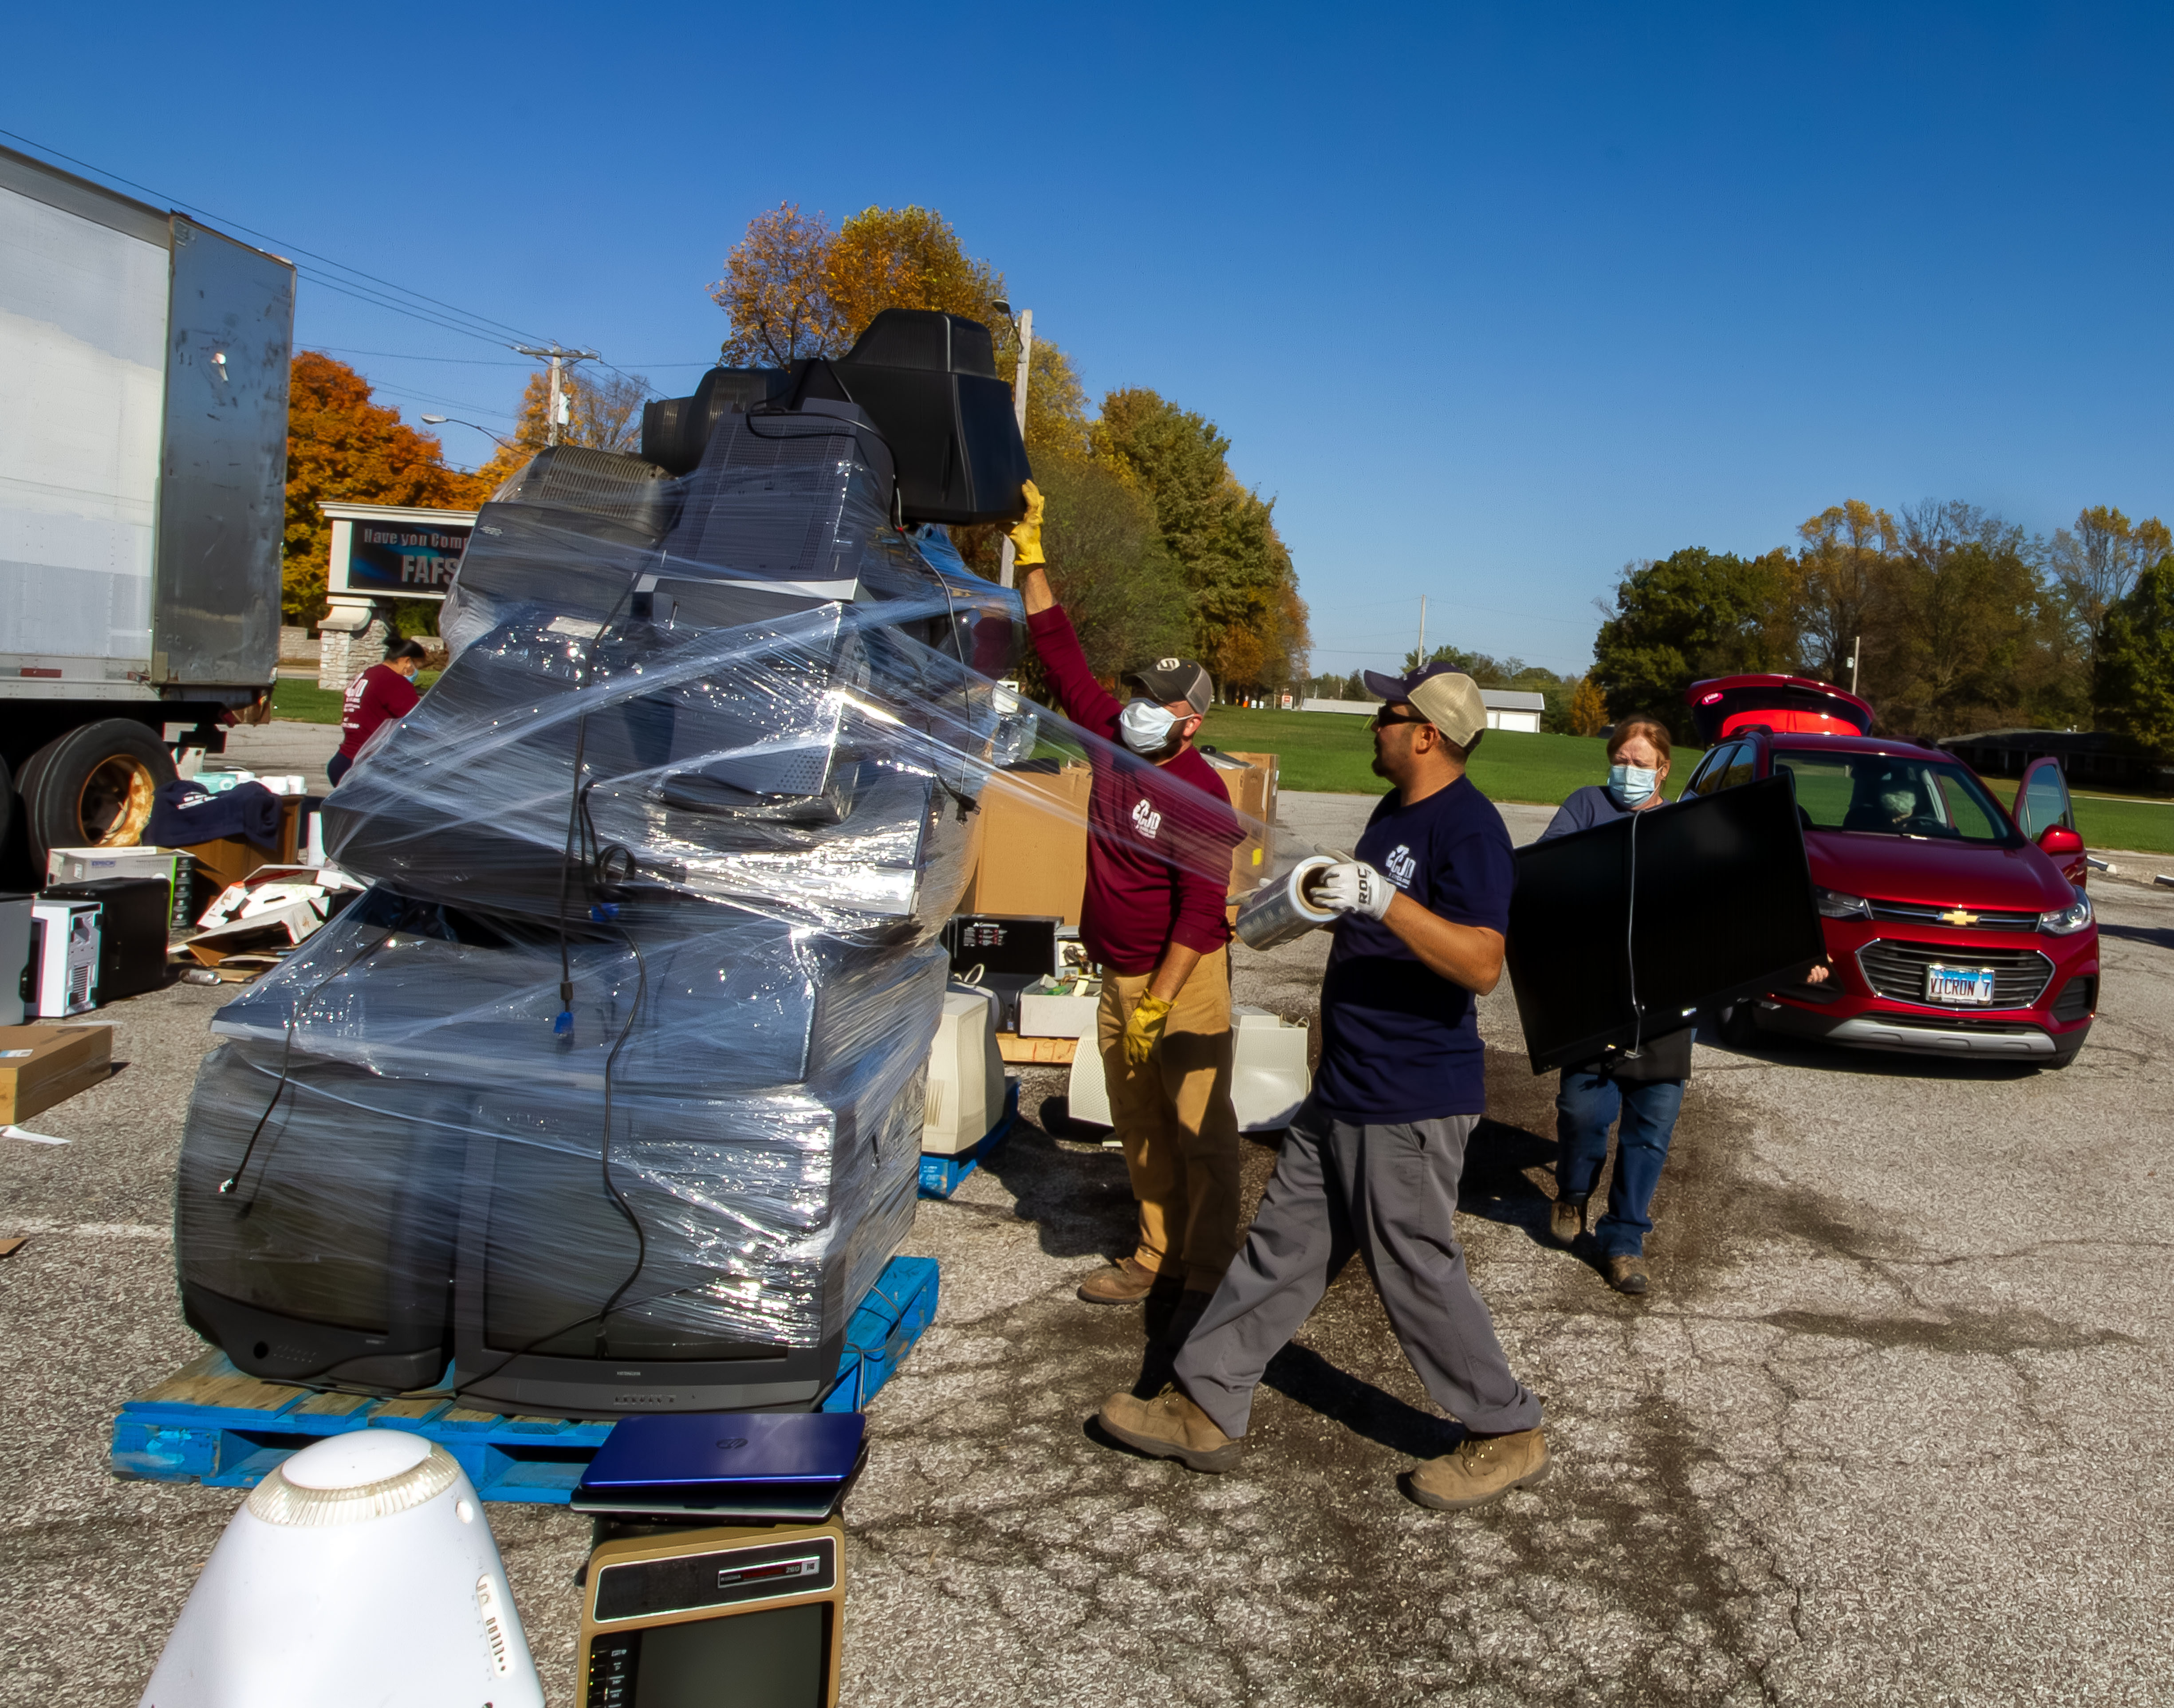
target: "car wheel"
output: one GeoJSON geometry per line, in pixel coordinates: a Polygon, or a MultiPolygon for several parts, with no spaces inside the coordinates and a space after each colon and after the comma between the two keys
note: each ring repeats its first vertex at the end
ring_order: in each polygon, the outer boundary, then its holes
{"type": "Polygon", "coordinates": [[[2056,1071],[2066,1068],[2076,1060],[2084,1045],[2085,1038],[2078,1037],[2071,1040],[2060,1040],[2052,1056],[2040,1059],[2037,1065],[2047,1071],[2056,1071]]]}
{"type": "Polygon", "coordinates": [[[1749,1049],[1757,1040],[1761,1030],[1756,1021],[1755,1000],[1747,998],[1722,1009],[1718,1016],[1717,1029],[1723,1044],[1733,1050],[1749,1049]]]}
{"type": "Polygon", "coordinates": [[[33,754],[24,765],[19,789],[35,868],[42,873],[48,852],[55,847],[138,846],[148,824],[157,790],[176,776],[172,755],[154,732],[131,719],[108,719],[73,729],[33,754]]]}

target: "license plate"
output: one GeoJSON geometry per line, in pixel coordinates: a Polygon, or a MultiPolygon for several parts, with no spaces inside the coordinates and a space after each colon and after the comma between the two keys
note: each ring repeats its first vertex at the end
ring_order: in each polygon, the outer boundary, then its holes
{"type": "Polygon", "coordinates": [[[1948,1005],[1990,1006],[1994,999],[1994,974],[1991,968],[1951,967],[1933,963],[1927,969],[1926,998],[1930,1003],[1948,1005]]]}

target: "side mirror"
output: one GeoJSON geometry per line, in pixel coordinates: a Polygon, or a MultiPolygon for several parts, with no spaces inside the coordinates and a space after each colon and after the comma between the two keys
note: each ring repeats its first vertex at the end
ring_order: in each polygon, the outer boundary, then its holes
{"type": "Polygon", "coordinates": [[[2058,858],[2076,856],[2085,851],[2085,843],[2078,833],[2063,825],[2057,824],[2047,827],[2037,838],[2037,846],[2049,856],[2058,858]]]}

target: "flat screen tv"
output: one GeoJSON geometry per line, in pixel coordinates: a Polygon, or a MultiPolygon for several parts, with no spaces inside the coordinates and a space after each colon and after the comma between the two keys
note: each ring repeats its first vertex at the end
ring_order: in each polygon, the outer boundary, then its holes
{"type": "Polygon", "coordinates": [[[1795,980],[1825,955],[1797,808],[1788,778],[1779,776],[1647,811],[1521,849],[1506,956],[1534,1073],[1595,1062],[1606,1051],[1679,1030],[1699,1013],[1795,980]]]}

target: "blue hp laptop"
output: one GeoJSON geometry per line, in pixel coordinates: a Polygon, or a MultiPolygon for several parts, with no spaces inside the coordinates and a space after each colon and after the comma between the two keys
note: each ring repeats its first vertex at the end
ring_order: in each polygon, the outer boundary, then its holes
{"type": "Polygon", "coordinates": [[[571,1498],[574,1511],[631,1518],[821,1522],[837,1506],[863,1466],[866,1450],[865,1416],[858,1413],[657,1414],[628,1418],[615,1424],[571,1498]]]}

